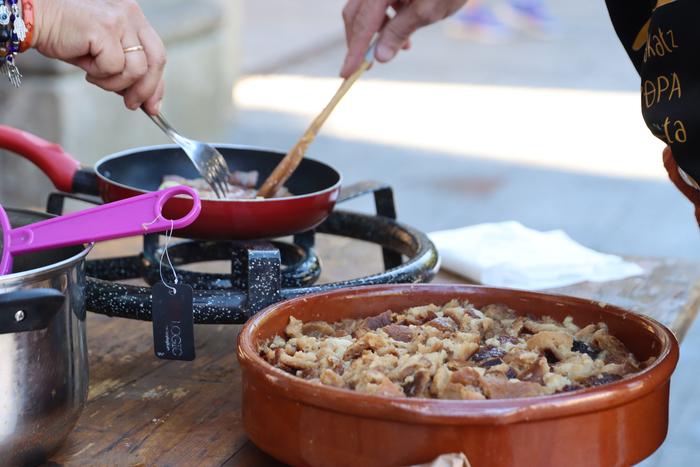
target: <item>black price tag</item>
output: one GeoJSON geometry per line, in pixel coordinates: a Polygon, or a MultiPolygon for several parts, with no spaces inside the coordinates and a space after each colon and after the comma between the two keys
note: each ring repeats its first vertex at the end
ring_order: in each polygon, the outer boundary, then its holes
{"type": "Polygon", "coordinates": [[[152,317],[155,355],[159,358],[163,359],[192,361],[195,357],[193,314],[193,289],[186,284],[171,285],[167,286],[160,281],[152,287],[152,317]]]}

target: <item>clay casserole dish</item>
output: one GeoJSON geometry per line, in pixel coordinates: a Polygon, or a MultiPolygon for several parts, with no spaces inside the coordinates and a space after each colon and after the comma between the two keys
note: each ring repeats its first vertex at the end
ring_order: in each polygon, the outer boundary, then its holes
{"type": "Polygon", "coordinates": [[[583,299],[512,290],[460,285],[388,285],[343,289],[302,297],[276,304],[252,318],[241,331],[238,343],[238,357],[243,370],[243,418],[246,431],[257,446],[279,460],[292,465],[337,466],[406,465],[427,462],[444,453],[465,452],[473,467],[518,465],[557,466],[632,465],[647,457],[661,445],[667,433],[670,378],[678,359],[678,343],[671,332],[656,321],[619,308],[583,299]],[[309,382],[273,367],[258,355],[260,342],[275,335],[282,335],[291,315],[305,322],[319,320],[333,322],[346,318],[359,318],[431,303],[441,305],[455,298],[467,300],[478,308],[491,303],[504,303],[519,314],[548,315],[560,321],[571,315],[578,326],[602,322],[642,361],[654,355],[656,362],[639,373],[610,384],[557,395],[505,400],[462,401],[372,396],[309,382]]]}

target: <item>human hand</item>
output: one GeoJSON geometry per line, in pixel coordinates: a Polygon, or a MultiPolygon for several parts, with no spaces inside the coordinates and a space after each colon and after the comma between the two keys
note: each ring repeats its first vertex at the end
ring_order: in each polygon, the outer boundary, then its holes
{"type": "Polygon", "coordinates": [[[32,46],[45,56],[62,60],[77,66],[85,71],[87,81],[109,91],[113,91],[123,96],[125,105],[132,110],[138,109],[142,104],[149,114],[158,114],[164,91],[163,73],[166,60],[164,45],[158,35],[148,22],[135,0],[34,0],[35,25],[32,46]],[[139,45],[144,48],[126,52],[127,48],[135,49],[139,45]]]}
{"type": "Polygon", "coordinates": [[[393,58],[401,48],[406,48],[411,35],[419,28],[436,22],[450,16],[461,8],[468,0],[348,0],[343,12],[348,50],[341,72],[341,77],[347,77],[355,71],[360,64],[374,34],[381,30],[377,44],[375,58],[380,62],[387,62],[393,58]],[[393,18],[387,17],[387,11],[390,6],[397,12],[393,18]]]}

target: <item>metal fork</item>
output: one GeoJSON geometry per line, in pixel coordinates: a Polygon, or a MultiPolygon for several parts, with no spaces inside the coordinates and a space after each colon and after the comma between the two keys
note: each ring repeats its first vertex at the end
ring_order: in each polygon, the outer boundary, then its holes
{"type": "Polygon", "coordinates": [[[193,163],[199,173],[210,186],[218,198],[225,198],[228,191],[228,186],[230,174],[228,166],[224,157],[217,149],[210,145],[203,142],[187,138],[178,133],[167,121],[161,113],[155,115],[151,115],[146,112],[153,121],[170,139],[181,147],[193,163]]]}

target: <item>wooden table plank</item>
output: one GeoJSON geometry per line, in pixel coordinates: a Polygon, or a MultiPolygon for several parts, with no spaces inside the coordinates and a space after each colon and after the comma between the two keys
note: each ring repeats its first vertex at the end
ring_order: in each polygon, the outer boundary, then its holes
{"type": "MultiPolygon", "coordinates": [[[[67,465],[211,465],[244,466],[279,465],[249,442],[242,428],[240,404],[241,373],[235,357],[236,336],[241,326],[195,326],[197,360],[190,362],[161,361],[153,356],[151,324],[88,314],[88,340],[90,367],[90,392],[88,402],[75,430],[51,461],[67,465]]],[[[682,338],[697,312],[700,299],[700,264],[674,260],[645,260],[638,260],[647,272],[643,277],[600,284],[580,284],[555,291],[614,303],[654,317],[671,327],[682,338]]],[[[323,281],[334,281],[381,270],[381,255],[378,247],[360,242],[321,236],[318,241],[318,249],[324,260],[323,281]]],[[[131,253],[139,248],[139,241],[109,242],[95,250],[92,258],[131,253]]],[[[441,273],[435,282],[453,283],[466,281],[447,273],[441,273]]],[[[207,269],[227,267],[214,263],[200,266],[207,269]]]]}
{"type": "Polygon", "coordinates": [[[247,441],[241,422],[240,403],[240,373],[235,356],[235,342],[240,326],[197,326],[195,331],[197,359],[191,363],[159,360],[153,355],[150,323],[90,315],[88,321],[91,374],[90,396],[77,428],[54,461],[63,464],[75,465],[96,463],[103,465],[145,464],[217,465],[232,457],[247,441]],[[103,345],[110,336],[128,336],[118,350],[103,345]]]}
{"type": "MultiPolygon", "coordinates": [[[[586,282],[549,290],[545,292],[585,298],[611,304],[652,317],[670,328],[681,341],[695,319],[700,308],[700,263],[675,259],[628,258],[640,265],[645,271],[643,275],[622,280],[605,282],[586,282]]],[[[464,283],[465,279],[445,271],[441,271],[434,281],[438,283],[464,283]]]]}
{"type": "Polygon", "coordinates": [[[280,463],[263,452],[255,446],[252,442],[248,442],[241,450],[236,453],[233,457],[221,465],[224,467],[276,467],[284,467],[285,464],[280,463]]]}

